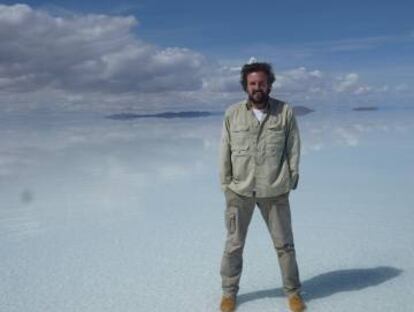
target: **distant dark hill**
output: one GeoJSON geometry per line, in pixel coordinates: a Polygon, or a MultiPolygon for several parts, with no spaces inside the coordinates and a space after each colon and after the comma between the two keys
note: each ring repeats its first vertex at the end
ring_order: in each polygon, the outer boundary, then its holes
{"type": "Polygon", "coordinates": [[[306,115],[313,112],[315,111],[307,107],[303,106],[294,106],[293,109],[294,114],[297,116],[301,116],[306,115]]]}
{"type": "Polygon", "coordinates": [[[351,110],[358,111],[375,111],[379,109],[378,107],[372,106],[363,106],[359,107],[355,107],[351,110]]]}
{"type": "MultiPolygon", "coordinates": [[[[211,112],[205,111],[185,111],[181,112],[166,112],[150,114],[144,114],[126,113],[114,114],[106,116],[105,118],[116,120],[127,120],[145,118],[163,118],[167,119],[180,118],[200,118],[212,116],[219,116],[217,115],[223,116],[225,112],[219,112],[215,111],[211,112]]],[[[306,115],[315,111],[303,106],[294,106],[293,109],[295,115],[298,116],[306,115]]]]}
{"type": "Polygon", "coordinates": [[[167,119],[178,118],[196,118],[212,116],[218,115],[222,115],[224,112],[218,112],[196,111],[184,111],[182,112],[167,112],[151,114],[141,114],[127,113],[115,114],[106,116],[106,118],[118,120],[125,120],[143,118],[163,118],[167,119]]]}

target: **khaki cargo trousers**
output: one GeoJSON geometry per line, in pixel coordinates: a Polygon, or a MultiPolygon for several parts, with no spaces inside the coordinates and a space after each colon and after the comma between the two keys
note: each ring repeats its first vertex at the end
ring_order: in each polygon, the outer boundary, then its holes
{"type": "Polygon", "coordinates": [[[299,291],[301,287],[295,253],[291,223],[291,218],[289,202],[289,193],[283,194],[279,196],[270,198],[266,198],[244,197],[228,189],[225,192],[226,203],[225,220],[227,231],[227,235],[224,252],[221,263],[221,273],[223,293],[224,296],[236,296],[239,289],[239,285],[242,269],[242,256],[248,227],[252,217],[255,206],[257,205],[270,233],[275,248],[277,253],[283,284],[283,288],[286,296],[299,291]]]}

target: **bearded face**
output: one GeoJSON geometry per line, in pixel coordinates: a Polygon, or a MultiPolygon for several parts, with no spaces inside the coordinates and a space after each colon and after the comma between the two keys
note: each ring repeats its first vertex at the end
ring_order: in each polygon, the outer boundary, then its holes
{"type": "Polygon", "coordinates": [[[259,106],[266,103],[268,99],[270,92],[270,87],[268,83],[268,78],[265,72],[253,72],[248,74],[246,78],[247,78],[247,91],[249,99],[253,104],[257,104],[259,106]]]}

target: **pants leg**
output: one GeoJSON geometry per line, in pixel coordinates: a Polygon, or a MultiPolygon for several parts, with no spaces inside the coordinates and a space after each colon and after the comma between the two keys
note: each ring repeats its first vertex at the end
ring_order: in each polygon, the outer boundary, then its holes
{"type": "Polygon", "coordinates": [[[283,284],[284,292],[288,295],[300,291],[301,286],[296,258],[291,222],[291,217],[289,201],[289,192],[273,198],[258,198],[257,203],[263,218],[267,226],[277,253],[283,284]]]}
{"type": "Polygon", "coordinates": [[[227,232],[225,247],[221,263],[221,267],[220,271],[222,280],[223,296],[235,296],[238,292],[243,262],[242,255],[248,228],[251,220],[255,205],[255,201],[254,198],[241,196],[230,190],[226,190],[225,194],[226,202],[225,220],[227,232]]]}

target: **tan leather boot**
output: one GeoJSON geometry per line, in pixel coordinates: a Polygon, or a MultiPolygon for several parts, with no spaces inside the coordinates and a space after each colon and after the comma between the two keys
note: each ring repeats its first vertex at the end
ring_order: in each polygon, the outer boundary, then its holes
{"type": "Polygon", "coordinates": [[[236,302],[235,297],[227,297],[223,296],[221,300],[220,306],[220,310],[223,312],[231,312],[235,311],[236,307],[236,302]]]}
{"type": "Polygon", "coordinates": [[[289,307],[292,312],[300,312],[305,311],[306,307],[306,306],[301,296],[297,293],[293,294],[288,297],[288,303],[289,307]]]}

